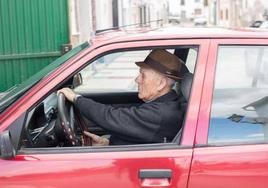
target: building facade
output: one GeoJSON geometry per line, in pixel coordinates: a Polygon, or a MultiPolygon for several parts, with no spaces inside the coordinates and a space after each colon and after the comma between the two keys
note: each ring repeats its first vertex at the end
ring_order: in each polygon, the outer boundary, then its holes
{"type": "Polygon", "coordinates": [[[120,28],[121,29],[128,29],[132,27],[157,27],[161,26],[167,22],[167,14],[168,4],[166,0],[161,0],[157,1],[151,0],[69,0],[70,9],[69,7],[70,23],[71,39],[73,46],[75,46],[93,37],[96,33],[107,30],[112,29],[120,28]]]}
{"type": "Polygon", "coordinates": [[[182,21],[190,21],[198,17],[203,17],[207,18],[208,16],[207,5],[208,7],[208,1],[206,0],[168,0],[169,6],[169,14],[180,14],[182,21]]]}
{"type": "Polygon", "coordinates": [[[208,3],[209,9],[208,7],[209,13],[208,20],[211,25],[215,25],[223,27],[247,27],[249,26],[251,22],[258,20],[263,20],[264,19],[263,15],[266,9],[268,9],[268,1],[266,0],[209,0],[208,3]]]}

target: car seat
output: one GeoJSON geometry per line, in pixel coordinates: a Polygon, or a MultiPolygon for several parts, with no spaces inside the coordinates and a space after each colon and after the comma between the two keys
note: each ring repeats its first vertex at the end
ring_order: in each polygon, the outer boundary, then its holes
{"type": "Polygon", "coordinates": [[[179,143],[181,138],[182,132],[183,127],[185,119],[185,115],[187,110],[188,102],[190,98],[191,93],[191,89],[193,78],[193,73],[190,73],[189,71],[184,73],[183,79],[175,84],[175,91],[176,91],[178,95],[180,108],[183,112],[183,114],[184,120],[183,120],[181,128],[175,137],[174,136],[173,142],[178,143],[179,143]]]}

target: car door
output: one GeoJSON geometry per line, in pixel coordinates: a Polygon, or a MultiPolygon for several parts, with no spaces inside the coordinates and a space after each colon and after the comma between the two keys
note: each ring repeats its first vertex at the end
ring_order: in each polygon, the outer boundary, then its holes
{"type": "Polygon", "coordinates": [[[268,161],[267,128],[268,87],[267,83],[268,51],[268,39],[216,39],[211,42],[209,57],[203,90],[202,99],[198,123],[196,142],[194,152],[192,166],[189,181],[189,188],[202,187],[241,187],[245,188],[256,187],[267,187],[268,179],[268,161]]]}
{"type": "Polygon", "coordinates": [[[180,146],[178,142],[170,143],[166,143],[124,146],[92,147],[38,148],[21,148],[14,159],[10,160],[0,159],[0,187],[106,187],[154,187],[158,186],[163,187],[174,187],[186,188],[192,158],[194,137],[195,133],[202,87],[206,63],[209,40],[203,39],[193,40],[173,40],[137,41],[105,45],[93,51],[87,55],[82,57],[77,62],[69,62],[68,66],[64,66],[55,73],[46,78],[41,85],[36,86],[35,90],[31,92],[32,96],[22,104],[18,105],[17,120],[12,123],[8,124],[11,120],[7,120],[4,126],[11,131],[22,126],[22,123],[25,121],[24,116],[27,110],[32,108],[31,107],[50,91],[89,61],[102,54],[114,50],[122,50],[140,47],[161,47],[185,45],[195,45],[199,47],[198,58],[196,64],[194,81],[192,87],[191,98],[188,105],[188,111],[185,121],[185,125],[180,146]]]}

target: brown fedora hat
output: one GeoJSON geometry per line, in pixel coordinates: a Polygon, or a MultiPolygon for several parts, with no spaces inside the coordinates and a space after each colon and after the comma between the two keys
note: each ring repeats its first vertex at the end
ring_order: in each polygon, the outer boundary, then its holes
{"type": "Polygon", "coordinates": [[[183,77],[181,73],[181,68],[183,63],[181,59],[180,59],[176,56],[163,49],[157,49],[150,52],[150,53],[143,62],[134,62],[140,67],[147,66],[166,76],[172,79],[177,80],[182,79],[183,77]]]}

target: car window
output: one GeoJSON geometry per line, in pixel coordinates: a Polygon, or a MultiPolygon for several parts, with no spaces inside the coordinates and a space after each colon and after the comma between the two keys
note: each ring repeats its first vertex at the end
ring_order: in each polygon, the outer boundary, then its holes
{"type": "Polygon", "coordinates": [[[197,57],[197,48],[190,48],[189,50],[185,64],[186,64],[190,72],[193,73],[194,71],[196,61],[197,57]]]}
{"type": "MultiPolygon", "coordinates": [[[[82,76],[83,83],[78,87],[74,90],[80,93],[89,92],[127,92],[125,91],[133,92],[137,92],[137,85],[135,79],[139,71],[139,67],[133,62],[143,61],[146,57],[152,50],[141,50],[139,51],[133,51],[119,52],[106,55],[96,60],[89,65],[80,72],[82,76]]],[[[193,73],[197,57],[197,47],[189,48],[189,50],[185,64],[186,64],[190,72],[193,73]]],[[[174,53],[174,49],[167,49],[170,53],[174,53]]]]}
{"type": "Polygon", "coordinates": [[[146,57],[149,54],[150,50],[146,50],[142,51],[137,51],[119,52],[106,55],[98,59],[93,62],[80,72],[82,76],[83,82],[80,86],[75,89],[76,91],[81,93],[86,92],[116,92],[133,91],[137,91],[137,86],[135,82],[135,78],[138,74],[140,68],[133,62],[139,61],[143,61],[146,57]]]}
{"type": "MultiPolygon", "coordinates": [[[[91,62],[79,72],[82,78],[82,83],[79,78],[78,86],[74,82],[75,78],[78,74],[62,83],[62,87],[74,87],[75,92],[80,94],[84,97],[100,103],[115,107],[114,109],[129,107],[139,106],[144,103],[138,96],[138,91],[135,79],[139,73],[139,68],[134,62],[144,61],[147,56],[153,49],[147,49],[148,50],[125,51],[112,53],[102,56],[91,62]]],[[[66,132],[62,127],[61,119],[68,119],[66,124],[70,124],[69,130],[74,132],[74,137],[79,142],[76,146],[82,143],[82,136],[85,125],[88,131],[104,138],[111,138],[116,132],[101,126],[92,119],[84,117],[83,114],[78,113],[77,109],[72,107],[71,103],[60,98],[56,91],[53,92],[36,105],[28,112],[21,138],[21,149],[29,148],[66,147],[73,146],[66,137],[66,132]]],[[[171,53],[175,54],[175,51],[180,52],[178,57],[184,57],[187,66],[192,76],[197,58],[197,46],[188,47],[180,47],[176,49],[166,49],[171,53]]],[[[179,98],[178,103],[182,116],[180,116],[181,120],[187,109],[187,100],[179,88],[175,88],[179,98]]],[[[164,139],[160,142],[173,142],[172,137],[168,140],[164,139]]],[[[133,138],[129,141],[130,145],[136,137],[131,135],[133,138]]],[[[167,125],[173,124],[167,118],[167,125]]],[[[181,130],[171,131],[175,134],[181,130]]],[[[182,120],[179,127],[182,125],[182,120]]]]}
{"type": "Polygon", "coordinates": [[[250,143],[267,142],[268,138],[268,67],[268,46],[220,46],[218,55],[214,86],[213,98],[212,103],[208,141],[209,144],[218,144],[222,143],[226,144],[241,143],[250,143]]]}

